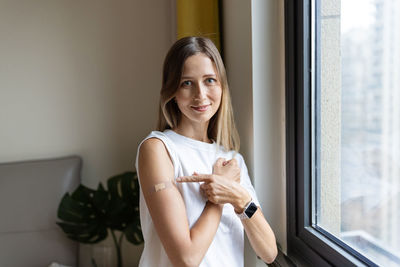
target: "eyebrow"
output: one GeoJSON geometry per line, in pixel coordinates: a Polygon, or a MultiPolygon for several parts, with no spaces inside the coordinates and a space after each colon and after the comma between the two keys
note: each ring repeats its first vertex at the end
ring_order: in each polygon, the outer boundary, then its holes
{"type": "MultiPolygon", "coordinates": [[[[206,74],[204,75],[202,76],[204,77],[218,77],[214,74],[206,74]]],[[[194,77],[188,76],[182,76],[181,79],[190,79],[194,77]]]]}

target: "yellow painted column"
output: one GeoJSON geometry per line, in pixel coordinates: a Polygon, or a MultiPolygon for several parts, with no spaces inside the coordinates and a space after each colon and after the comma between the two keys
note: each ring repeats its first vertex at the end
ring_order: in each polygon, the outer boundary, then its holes
{"type": "Polygon", "coordinates": [[[190,36],[199,36],[206,37],[212,40],[219,50],[221,51],[220,27],[219,16],[219,0],[176,0],[177,18],[177,38],[179,39],[183,37],[190,36]]]}

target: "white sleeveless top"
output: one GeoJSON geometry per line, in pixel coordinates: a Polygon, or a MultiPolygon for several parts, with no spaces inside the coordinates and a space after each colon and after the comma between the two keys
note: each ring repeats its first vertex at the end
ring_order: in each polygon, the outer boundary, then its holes
{"type": "MultiPolygon", "coordinates": [[[[146,140],[150,138],[158,138],[164,143],[172,160],[175,179],[178,177],[191,175],[195,172],[203,174],[211,174],[213,166],[217,159],[221,157],[230,160],[235,155],[234,151],[226,152],[221,146],[218,151],[216,143],[211,144],[195,140],[178,134],[170,129],[163,132],[153,131],[139,144],[136,160],[136,170],[138,170],[138,157],[141,144],[146,140]]],[[[219,227],[213,240],[199,267],[218,267],[223,266],[236,267],[243,267],[244,263],[244,232],[242,224],[239,218],[235,214],[233,206],[225,203],[219,227]]],[[[166,267],[172,265],[164,249],[155,229],[142,192],[140,190],[140,216],[141,224],[144,240],[144,247],[139,264],[142,267],[166,267]]],[[[188,222],[191,228],[200,216],[204,208],[207,199],[200,194],[200,183],[178,183],[177,186],[183,198],[186,208],[188,222]]],[[[249,178],[248,171],[242,156],[236,153],[236,158],[241,169],[241,185],[248,190],[257,206],[260,206],[253,187],[249,178]]]]}

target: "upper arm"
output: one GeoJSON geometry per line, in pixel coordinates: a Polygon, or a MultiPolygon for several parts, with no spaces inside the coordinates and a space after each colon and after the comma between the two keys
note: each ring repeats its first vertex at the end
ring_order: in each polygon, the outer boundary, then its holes
{"type": "Polygon", "coordinates": [[[166,189],[156,192],[153,190],[155,185],[161,183],[174,181],[174,168],[166,148],[160,139],[152,138],[145,141],[141,146],[139,152],[139,159],[138,163],[140,183],[145,200],[151,216],[158,235],[170,259],[173,263],[179,261],[180,254],[188,245],[190,241],[190,231],[185,208],[184,202],[180,193],[174,184],[166,189]]]}

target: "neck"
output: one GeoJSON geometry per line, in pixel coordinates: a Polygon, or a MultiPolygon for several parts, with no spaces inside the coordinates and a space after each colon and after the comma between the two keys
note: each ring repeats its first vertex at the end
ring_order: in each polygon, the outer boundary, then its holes
{"type": "Polygon", "coordinates": [[[203,123],[195,123],[197,124],[191,123],[186,123],[183,121],[181,122],[180,122],[178,126],[176,128],[172,129],[179,134],[190,138],[196,140],[208,143],[212,143],[212,142],[208,137],[207,131],[209,122],[203,123]]]}

